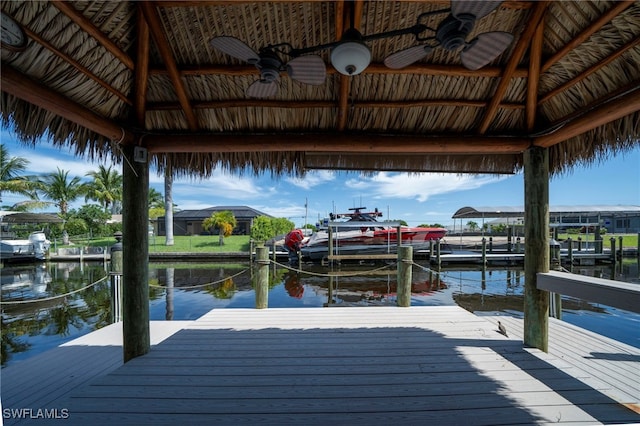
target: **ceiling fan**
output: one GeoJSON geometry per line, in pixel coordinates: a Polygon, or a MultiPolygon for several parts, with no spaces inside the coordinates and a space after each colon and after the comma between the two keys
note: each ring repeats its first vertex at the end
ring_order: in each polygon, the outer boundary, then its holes
{"type": "Polygon", "coordinates": [[[476,70],[485,66],[505,51],[512,41],[514,37],[511,33],[500,31],[487,32],[480,34],[467,43],[466,39],[473,29],[475,22],[492,12],[499,6],[502,0],[475,1],[457,0],[451,0],[450,14],[438,26],[436,30],[419,22],[426,17],[437,13],[439,11],[426,13],[419,16],[417,24],[407,29],[408,33],[413,33],[418,41],[426,41],[431,43],[411,47],[390,55],[384,61],[386,66],[393,69],[403,68],[427,56],[437,47],[441,47],[449,51],[454,51],[462,47],[460,55],[463,66],[471,70],[476,70]],[[435,36],[421,38],[420,33],[426,30],[433,32],[435,36]]]}
{"type": "Polygon", "coordinates": [[[326,66],[320,56],[307,54],[331,48],[331,64],[342,74],[351,76],[361,73],[371,62],[371,52],[365,42],[381,39],[411,34],[415,36],[416,41],[425,43],[393,53],[383,60],[388,68],[399,69],[412,64],[427,56],[438,46],[452,52],[462,48],[460,55],[463,66],[472,70],[477,70],[487,65],[505,51],[515,37],[508,32],[498,31],[482,33],[470,41],[466,40],[473,29],[476,21],[491,13],[501,4],[503,0],[451,0],[451,8],[423,13],[418,16],[416,24],[409,27],[363,36],[354,26],[354,17],[351,13],[351,27],[347,29],[340,40],[335,42],[302,48],[294,48],[288,42],[261,48],[258,53],[236,37],[224,36],[214,37],[210,45],[235,58],[256,66],[261,76],[245,90],[247,95],[253,97],[268,97],[277,94],[280,73],[286,71],[291,78],[305,84],[318,85],[322,84],[326,77],[326,66]],[[450,14],[434,29],[423,23],[426,17],[446,13],[450,14]],[[282,54],[293,58],[285,63],[281,58],[282,54]],[[434,35],[426,37],[421,35],[424,31],[431,31],[434,35]]]}
{"type": "Polygon", "coordinates": [[[285,64],[278,55],[280,46],[288,46],[291,51],[289,44],[273,45],[265,47],[256,52],[243,42],[235,37],[221,36],[211,39],[212,46],[233,57],[254,65],[260,73],[260,78],[250,85],[245,92],[248,96],[259,98],[273,96],[277,93],[280,73],[286,71],[291,78],[302,83],[313,85],[323,85],[326,75],[326,67],[322,57],[315,55],[296,55],[285,64]]]}

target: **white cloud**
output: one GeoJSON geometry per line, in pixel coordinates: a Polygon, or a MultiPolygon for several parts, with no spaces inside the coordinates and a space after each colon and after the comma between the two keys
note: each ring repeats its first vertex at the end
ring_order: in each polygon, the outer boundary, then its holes
{"type": "Polygon", "coordinates": [[[506,177],[490,175],[462,175],[427,173],[416,175],[401,173],[396,174],[385,172],[381,172],[371,177],[361,177],[357,179],[349,179],[344,183],[347,187],[361,191],[366,190],[369,196],[375,198],[395,198],[414,199],[420,202],[424,202],[435,195],[478,188],[488,184],[498,182],[506,177]]]}
{"type": "MultiPolygon", "coordinates": [[[[173,182],[173,199],[180,209],[196,209],[226,204],[245,204],[249,201],[267,198],[274,195],[275,189],[269,186],[261,185],[257,178],[243,177],[223,172],[215,172],[213,176],[207,179],[178,179],[173,182]]],[[[163,181],[161,177],[159,191],[164,194],[163,181]]]]}
{"type": "Polygon", "coordinates": [[[307,172],[303,178],[291,177],[287,177],[286,181],[297,187],[308,190],[316,186],[335,180],[335,173],[331,171],[321,171],[307,172]]]}

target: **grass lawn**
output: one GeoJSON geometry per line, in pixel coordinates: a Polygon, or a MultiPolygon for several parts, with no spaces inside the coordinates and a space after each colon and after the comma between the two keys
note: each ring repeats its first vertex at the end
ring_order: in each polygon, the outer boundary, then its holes
{"type": "MultiPolygon", "coordinates": [[[[622,236],[623,240],[622,246],[631,248],[638,247],[638,234],[606,234],[602,236],[603,243],[605,248],[611,246],[610,239],[615,237],[616,247],[619,247],[619,237],[622,236]]],[[[559,239],[563,241],[570,237],[574,242],[578,241],[578,237],[580,237],[582,241],[594,241],[595,235],[593,234],[568,234],[559,234],[559,239]]]]}
{"type": "MultiPolygon", "coordinates": [[[[250,251],[250,236],[232,236],[224,238],[224,245],[219,246],[219,236],[215,235],[197,235],[195,236],[174,236],[174,246],[165,246],[166,237],[162,236],[153,236],[149,238],[149,252],[205,252],[209,253],[214,252],[246,252],[250,251]]],[[[97,247],[110,247],[117,241],[112,237],[105,237],[101,238],[94,238],[89,241],[82,239],[71,238],[71,241],[75,247],[79,245],[97,247]]]]}

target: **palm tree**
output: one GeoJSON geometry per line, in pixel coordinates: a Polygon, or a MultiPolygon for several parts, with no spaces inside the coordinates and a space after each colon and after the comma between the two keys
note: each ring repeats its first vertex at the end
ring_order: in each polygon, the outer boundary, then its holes
{"type": "Polygon", "coordinates": [[[33,199],[37,196],[34,191],[34,182],[27,177],[21,175],[27,168],[29,161],[22,157],[10,157],[9,153],[4,144],[0,144],[0,202],[2,202],[2,192],[8,192],[26,195],[33,199]]]}
{"type": "Polygon", "coordinates": [[[233,230],[237,224],[237,221],[232,212],[228,210],[223,211],[215,212],[208,218],[203,221],[203,227],[205,230],[209,230],[213,228],[219,228],[219,245],[224,245],[224,237],[231,235],[233,230]]]}
{"type": "Polygon", "coordinates": [[[162,194],[154,188],[149,187],[149,207],[150,209],[155,208],[164,209],[164,198],[162,194]]]}
{"type": "Polygon", "coordinates": [[[62,218],[66,218],[68,212],[69,204],[73,202],[81,196],[87,193],[87,186],[81,182],[81,179],[77,176],[69,180],[68,176],[69,172],[58,168],[56,172],[45,175],[38,180],[38,192],[42,194],[44,198],[51,200],[58,207],[62,218]]]}
{"type": "Polygon", "coordinates": [[[100,165],[98,170],[87,173],[86,175],[92,177],[93,181],[87,184],[87,193],[84,201],[93,200],[99,202],[103,207],[106,212],[116,213],[116,208],[122,200],[123,186],[123,176],[117,170],[113,170],[111,166],[107,167],[100,165]]]}

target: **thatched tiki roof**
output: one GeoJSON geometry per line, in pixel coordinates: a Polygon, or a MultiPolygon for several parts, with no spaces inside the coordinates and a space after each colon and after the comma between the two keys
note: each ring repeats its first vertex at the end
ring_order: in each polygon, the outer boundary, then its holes
{"type": "MultiPolygon", "coordinates": [[[[349,77],[336,72],[331,63],[329,48],[313,51],[326,65],[326,78],[319,84],[307,84],[282,73],[273,96],[252,98],[245,91],[260,77],[257,67],[216,47],[211,40],[223,36],[235,37],[254,52],[277,44],[283,64],[294,59],[288,51],[336,42],[351,25],[366,36],[421,24],[435,30],[449,14],[449,1],[171,1],[149,2],[118,1],[32,2],[1,1],[2,13],[16,20],[27,36],[24,49],[2,49],[2,118],[13,121],[21,138],[31,142],[43,135],[90,155],[120,155],[118,145],[134,142],[147,147],[153,161],[162,168],[168,161],[177,173],[209,174],[214,167],[241,168],[255,172],[298,173],[315,168],[344,169],[513,173],[521,169],[523,152],[530,146],[550,147],[551,172],[560,172],[578,162],[592,162],[640,144],[640,1],[507,1],[475,23],[463,40],[470,41],[478,34],[499,31],[514,35],[504,52],[475,71],[463,66],[461,49],[447,50],[433,40],[417,41],[413,34],[367,40],[372,62],[362,73],[349,77]],[[433,51],[401,69],[388,68],[383,61],[393,53],[421,44],[434,45],[433,51]]],[[[434,31],[424,30],[420,38],[436,36],[434,31]]]]}

